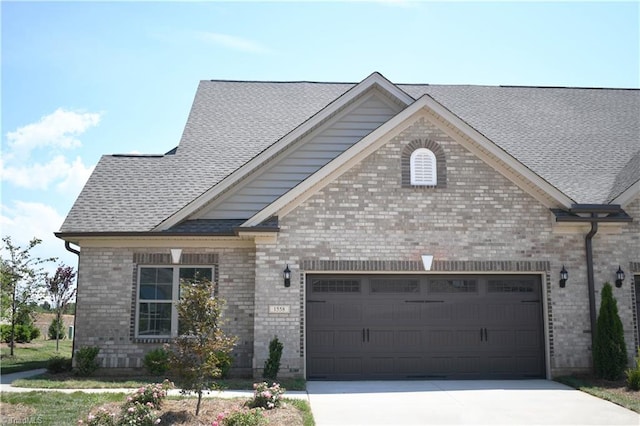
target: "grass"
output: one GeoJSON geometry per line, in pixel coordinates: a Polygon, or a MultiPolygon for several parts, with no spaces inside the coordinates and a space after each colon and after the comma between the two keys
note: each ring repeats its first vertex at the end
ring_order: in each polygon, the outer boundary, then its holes
{"type": "Polygon", "coordinates": [[[632,391],[627,389],[624,379],[616,381],[608,381],[595,378],[588,376],[566,376],[555,379],[557,381],[597,397],[611,402],[636,412],[640,414],[640,391],[632,391]]]}
{"type": "MultiPolygon", "coordinates": [[[[55,426],[77,424],[78,419],[86,419],[90,412],[95,412],[98,407],[102,407],[111,412],[118,412],[127,395],[119,393],[113,394],[106,393],[90,394],[79,392],[68,394],[52,391],[34,391],[26,393],[1,393],[0,398],[2,415],[0,419],[1,424],[38,424],[55,426]]],[[[190,425],[211,425],[218,413],[242,409],[245,399],[204,398],[200,415],[197,419],[193,414],[195,410],[195,398],[171,397],[165,400],[158,415],[163,419],[163,424],[190,425]]],[[[264,412],[270,426],[315,426],[308,401],[293,399],[283,399],[284,407],[264,412]]]]}
{"type": "Polygon", "coordinates": [[[67,358],[71,359],[72,340],[60,340],[60,352],[56,352],[56,340],[41,340],[39,339],[27,344],[16,344],[13,358],[10,355],[10,348],[8,344],[4,344],[0,345],[0,354],[1,374],[7,374],[41,368],[46,368],[49,359],[55,356],[67,358]]]}
{"type": "MultiPolygon", "coordinates": [[[[53,374],[47,373],[17,380],[13,382],[13,386],[27,388],[58,389],[82,389],[137,388],[150,383],[162,382],[165,377],[159,376],[142,375],[130,376],[107,376],[77,377],[70,373],[53,374]]],[[[253,390],[253,383],[257,380],[247,379],[228,379],[217,382],[223,389],[244,390],[253,390]]],[[[278,382],[286,389],[292,391],[306,389],[306,382],[302,379],[283,379],[278,382]]],[[[174,380],[177,387],[180,387],[179,380],[174,380]]]]}
{"type": "Polygon", "coordinates": [[[311,410],[311,408],[308,402],[303,400],[297,399],[285,399],[286,402],[294,406],[301,412],[303,420],[303,426],[314,426],[315,422],[311,410]]]}
{"type": "Polygon", "coordinates": [[[120,393],[112,394],[103,393],[99,394],[93,394],[78,392],[67,394],[56,392],[42,392],[34,391],[25,393],[3,392],[0,396],[2,404],[2,424],[38,424],[55,426],[60,425],[72,425],[77,423],[78,419],[86,417],[92,407],[108,403],[122,401],[126,396],[120,393]]]}

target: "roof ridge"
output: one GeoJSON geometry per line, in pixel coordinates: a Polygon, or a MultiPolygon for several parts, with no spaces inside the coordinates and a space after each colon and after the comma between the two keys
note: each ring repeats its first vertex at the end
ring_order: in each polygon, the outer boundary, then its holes
{"type": "MultiPolygon", "coordinates": [[[[433,87],[475,87],[498,88],[533,89],[556,89],[579,90],[611,90],[634,91],[640,91],[640,87],[636,88],[632,87],[612,87],[578,86],[555,86],[533,85],[501,85],[479,84],[463,84],[421,83],[392,83],[397,86],[407,86],[422,87],[426,86],[433,87]]],[[[333,85],[356,85],[361,82],[349,82],[301,80],[244,80],[222,79],[207,79],[200,82],[238,83],[265,84],[310,84],[333,85]]]]}
{"type": "Polygon", "coordinates": [[[201,80],[201,82],[213,82],[236,83],[255,83],[278,84],[303,84],[331,84],[342,85],[346,84],[351,85],[355,85],[360,82],[332,82],[322,81],[300,80],[285,80],[281,81],[277,80],[242,80],[220,79],[208,79],[206,80],[201,80]]]}

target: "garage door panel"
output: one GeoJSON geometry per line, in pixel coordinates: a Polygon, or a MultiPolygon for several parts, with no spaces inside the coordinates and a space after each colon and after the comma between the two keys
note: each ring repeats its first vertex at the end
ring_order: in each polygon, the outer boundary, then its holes
{"type": "Polygon", "coordinates": [[[483,365],[486,361],[482,357],[475,355],[458,355],[451,358],[452,362],[448,365],[450,369],[446,372],[448,376],[452,377],[470,375],[475,374],[479,371],[485,370],[487,368],[483,365]]]}
{"type": "Polygon", "coordinates": [[[333,321],[334,317],[334,308],[333,304],[329,304],[324,301],[317,301],[312,303],[307,302],[307,321],[312,324],[316,323],[320,324],[328,322],[333,321]]]}
{"type": "Polygon", "coordinates": [[[412,350],[422,347],[423,337],[423,332],[420,330],[400,330],[394,334],[394,342],[396,347],[406,349],[412,348],[412,350]]]}
{"type": "Polygon", "coordinates": [[[341,324],[362,323],[363,317],[362,306],[351,303],[337,303],[334,305],[333,320],[337,323],[341,324]]]}
{"type": "Polygon", "coordinates": [[[384,376],[388,375],[392,375],[397,372],[395,371],[397,363],[396,358],[392,356],[372,356],[367,360],[368,366],[367,371],[375,372],[375,374],[384,376]]]}
{"type": "Polygon", "coordinates": [[[416,321],[420,321],[422,308],[416,304],[409,304],[402,302],[396,302],[393,306],[393,315],[392,319],[398,322],[411,324],[415,324],[416,321]]]}
{"type": "Polygon", "coordinates": [[[334,339],[335,345],[333,349],[335,350],[337,349],[349,351],[360,351],[363,343],[362,333],[359,329],[357,330],[340,330],[335,332],[335,337],[334,339]]]}
{"type": "Polygon", "coordinates": [[[333,375],[335,372],[335,361],[333,357],[318,357],[314,356],[307,359],[307,363],[309,371],[312,371],[316,377],[325,377],[329,375],[333,375]]]}
{"type": "Polygon", "coordinates": [[[533,329],[524,330],[520,329],[515,333],[514,340],[514,346],[519,349],[529,350],[533,350],[538,347],[542,344],[540,335],[539,330],[533,329]]]}
{"type": "Polygon", "coordinates": [[[354,377],[361,377],[363,373],[363,361],[362,357],[336,357],[336,360],[334,373],[338,375],[350,375],[354,377]]]}
{"type": "Polygon", "coordinates": [[[434,324],[448,324],[455,318],[454,311],[454,306],[440,302],[431,302],[422,304],[421,311],[421,318],[425,323],[434,324]]]}
{"type": "Polygon", "coordinates": [[[457,378],[461,379],[539,377],[544,376],[544,345],[540,278],[536,276],[493,276],[453,277],[413,276],[399,278],[355,275],[351,277],[307,277],[306,348],[308,378],[333,380],[415,378],[457,378]]]}
{"type": "Polygon", "coordinates": [[[323,349],[328,348],[335,348],[334,339],[335,330],[314,330],[307,334],[307,344],[309,351],[314,351],[323,349]]]}
{"type": "Polygon", "coordinates": [[[480,341],[480,328],[472,330],[470,329],[463,330],[449,329],[434,330],[427,332],[426,341],[426,345],[431,350],[440,352],[445,351],[456,350],[459,348],[469,347],[470,345],[474,345],[480,341]]]}
{"type": "Polygon", "coordinates": [[[472,304],[467,302],[461,302],[457,303],[454,301],[450,301],[452,302],[447,302],[450,304],[453,318],[455,318],[456,322],[469,324],[476,323],[476,325],[481,318],[481,313],[485,313],[483,307],[476,304],[472,304]]]}
{"type": "Polygon", "coordinates": [[[364,317],[368,322],[370,324],[387,323],[393,320],[393,306],[388,303],[378,302],[369,302],[364,307],[364,317]]]}

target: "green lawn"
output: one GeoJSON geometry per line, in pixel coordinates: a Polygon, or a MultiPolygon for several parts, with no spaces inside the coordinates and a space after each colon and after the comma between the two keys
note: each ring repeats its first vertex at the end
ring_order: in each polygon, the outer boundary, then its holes
{"type": "MultiPolygon", "coordinates": [[[[149,383],[159,383],[164,380],[164,376],[133,375],[123,376],[106,376],[78,377],[70,373],[55,374],[45,373],[40,375],[17,380],[13,382],[13,386],[27,388],[58,389],[89,389],[93,388],[97,389],[118,388],[137,388],[145,385],[149,383]]],[[[223,389],[242,390],[253,390],[253,383],[258,380],[246,379],[230,379],[217,381],[223,389]]],[[[306,382],[302,379],[283,379],[278,381],[284,388],[291,391],[306,390],[306,382]]],[[[180,387],[179,380],[174,380],[176,386],[180,387]]]]}
{"type": "Polygon", "coordinates": [[[92,408],[110,402],[121,402],[126,396],[120,393],[112,394],[105,393],[93,394],[78,392],[67,394],[56,392],[35,392],[19,393],[5,392],[0,395],[0,400],[2,404],[2,418],[3,424],[38,424],[56,426],[76,425],[79,419],[85,418],[92,408]]]}
{"type": "Polygon", "coordinates": [[[46,368],[49,359],[55,356],[67,358],[71,358],[72,340],[60,340],[60,351],[56,352],[56,340],[42,340],[38,339],[26,344],[16,344],[13,358],[10,355],[10,347],[6,344],[0,345],[0,362],[2,374],[7,374],[41,368],[46,368]]]}
{"type": "MultiPolygon", "coordinates": [[[[33,391],[25,393],[18,393],[8,392],[0,394],[1,424],[40,424],[50,426],[64,426],[77,424],[79,419],[86,419],[88,414],[97,408],[111,403],[109,412],[118,412],[127,395],[120,393],[105,393],[91,394],[78,391],[70,394],[53,391],[33,391]]],[[[278,409],[264,413],[268,418],[268,424],[275,426],[283,425],[290,426],[314,426],[314,420],[307,401],[302,400],[284,399],[285,404],[292,408],[278,409]]],[[[211,424],[216,417],[217,413],[231,411],[242,405],[243,399],[232,399],[204,398],[203,403],[203,410],[196,424],[211,424]]],[[[195,407],[195,398],[171,397],[164,401],[158,415],[166,418],[169,423],[162,424],[172,424],[171,418],[193,417],[189,415],[195,407]]],[[[190,421],[182,422],[178,424],[194,424],[190,421]]]]}

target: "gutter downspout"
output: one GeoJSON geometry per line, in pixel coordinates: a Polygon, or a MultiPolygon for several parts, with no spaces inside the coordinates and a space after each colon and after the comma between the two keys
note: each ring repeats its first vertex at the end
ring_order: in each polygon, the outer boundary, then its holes
{"type": "Polygon", "coordinates": [[[74,331],[72,343],[72,362],[73,364],[74,352],[75,354],[76,333],[77,309],[78,303],[77,305],[78,286],[80,275],[79,264],[80,250],[75,249],[71,247],[69,241],[65,241],[65,249],[70,252],[75,254],[78,256],[78,260],[77,271],[78,271],[76,289],[76,313],[74,316],[74,321],[73,325],[74,331]]]}
{"type": "MultiPolygon", "coordinates": [[[[593,355],[593,347],[595,339],[595,334],[597,322],[596,315],[596,301],[595,292],[594,273],[593,262],[592,239],[598,230],[598,222],[594,220],[591,224],[591,230],[585,237],[586,259],[589,300],[591,335],[591,345],[592,357],[593,355]]],[[[596,217],[594,213],[592,213],[592,217],[596,217]]]]}
{"type": "Polygon", "coordinates": [[[595,339],[595,334],[597,325],[596,312],[596,304],[593,261],[592,239],[598,231],[598,222],[609,223],[628,223],[634,220],[622,209],[620,205],[612,204],[573,204],[569,210],[561,209],[551,209],[555,217],[556,222],[575,223],[591,223],[591,230],[585,237],[586,260],[589,300],[590,325],[592,360],[592,368],[594,368],[593,361],[593,346],[595,339]]]}

